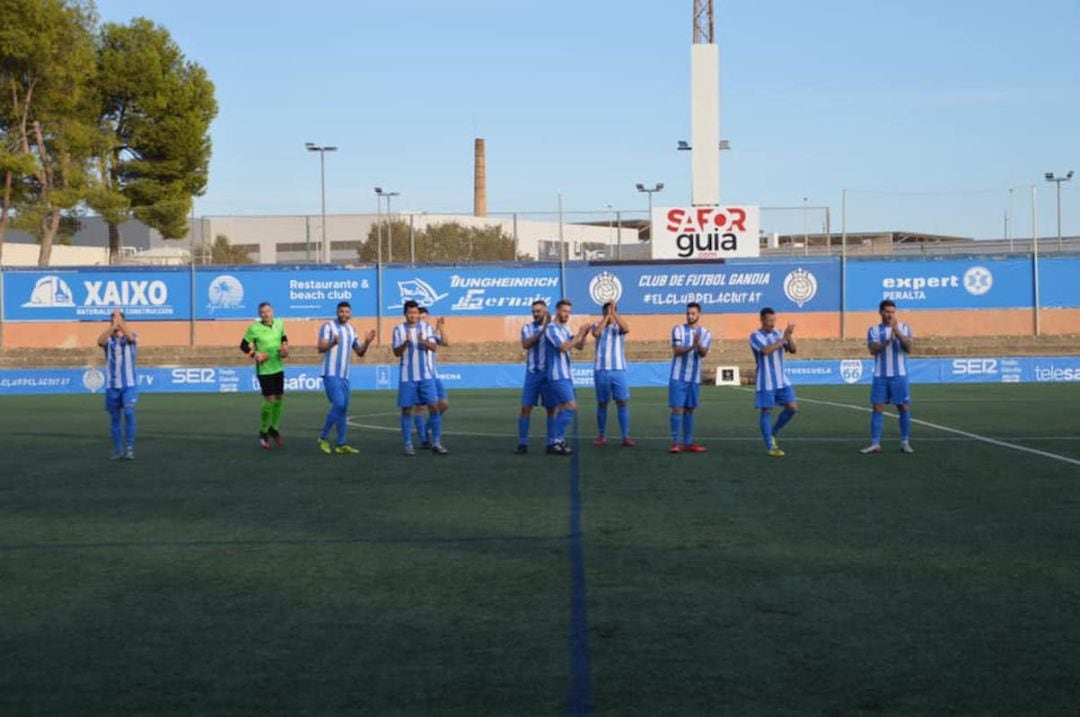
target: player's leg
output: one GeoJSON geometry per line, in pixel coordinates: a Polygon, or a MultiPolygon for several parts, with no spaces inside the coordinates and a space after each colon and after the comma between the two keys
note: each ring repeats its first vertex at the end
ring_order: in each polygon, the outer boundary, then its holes
{"type": "Polygon", "coordinates": [[[557,405],[554,447],[557,454],[567,455],[571,452],[566,441],[568,429],[576,417],[577,405],[572,382],[568,380],[561,380],[550,383],[557,405]]]}
{"type": "MultiPolygon", "coordinates": [[[[444,426],[445,414],[449,408],[448,396],[443,381],[437,377],[434,379],[437,398],[437,411],[440,416],[440,423],[444,426]]],[[[425,435],[429,443],[433,443],[432,432],[430,425],[425,428],[425,435]]]]}
{"type": "Polygon", "coordinates": [[[323,453],[330,454],[331,450],[329,439],[330,433],[338,423],[339,402],[337,400],[338,389],[337,385],[338,379],[332,376],[324,376],[323,381],[324,391],[329,403],[329,407],[326,414],[323,427],[319,435],[318,442],[318,446],[323,453]]]}
{"type": "Polygon", "coordinates": [[[520,412],[518,422],[518,453],[526,453],[527,449],[531,414],[535,405],[539,402],[542,383],[542,377],[537,374],[526,373],[520,404],[520,412]]]}
{"type": "Polygon", "coordinates": [[[703,446],[698,444],[693,441],[694,420],[697,407],[699,403],[700,383],[688,383],[686,406],[683,417],[683,441],[684,449],[694,453],[706,452],[707,449],[703,446]]]}
{"type": "Polygon", "coordinates": [[[105,407],[110,417],[110,433],[113,443],[113,452],[111,456],[112,460],[118,460],[123,458],[124,453],[121,421],[122,417],[122,406],[121,391],[118,389],[107,389],[105,395],[105,407]]]}
{"type": "Polygon", "coordinates": [[[413,423],[417,436],[419,442],[423,445],[426,441],[426,422],[424,416],[424,404],[420,403],[413,407],[413,423]]]}
{"type": "Polygon", "coordinates": [[[610,377],[610,371],[596,371],[594,381],[597,403],[596,419],[597,423],[597,437],[594,441],[595,445],[601,446],[606,444],[606,428],[608,413],[608,404],[612,397],[610,377]]]}
{"type": "Polygon", "coordinates": [[[444,455],[448,453],[447,449],[442,445],[442,426],[441,415],[438,409],[438,403],[437,388],[433,379],[418,382],[418,388],[417,399],[426,406],[428,413],[427,424],[431,432],[431,440],[430,447],[436,455],[444,455]]]}
{"type": "Polygon", "coordinates": [[[137,390],[134,388],[123,389],[122,394],[125,436],[124,435],[125,451],[124,456],[126,460],[134,460],[135,456],[134,449],[136,434],[136,416],[137,390]]]}
{"type": "Polygon", "coordinates": [[[334,401],[335,405],[335,425],[337,437],[335,451],[339,454],[356,454],[357,450],[347,444],[349,406],[351,395],[350,383],[348,379],[337,379],[334,401]]]}
{"type": "Polygon", "coordinates": [[[897,409],[902,453],[915,453],[910,444],[911,415],[910,408],[911,401],[908,378],[904,376],[893,379],[894,383],[892,394],[897,409]]]}
{"type": "Polygon", "coordinates": [[[672,378],[669,382],[669,406],[671,410],[669,418],[670,429],[672,436],[672,445],[668,452],[677,453],[681,452],[681,446],[679,441],[682,430],[684,407],[686,400],[686,386],[685,382],[672,378]]]}
{"type": "Polygon", "coordinates": [[[628,403],[630,398],[629,384],[625,371],[615,371],[611,383],[612,396],[615,401],[617,418],[619,423],[622,445],[629,447],[635,445],[634,441],[630,438],[630,420],[628,403]]]}
{"type": "Polygon", "coordinates": [[[553,452],[553,447],[556,441],[557,427],[557,418],[559,401],[552,387],[552,381],[545,380],[541,389],[541,400],[546,412],[546,452],[553,452]]]}
{"type": "Polygon", "coordinates": [[[273,380],[271,375],[258,375],[258,380],[262,397],[260,416],[260,424],[259,431],[260,443],[265,450],[271,448],[269,432],[271,424],[273,409],[273,404],[270,398],[274,395],[273,384],[273,380]]]}
{"type": "Polygon", "coordinates": [[[871,395],[872,412],[870,421],[871,439],[870,445],[860,451],[864,454],[880,453],[884,422],[884,414],[885,404],[889,402],[889,395],[888,384],[886,378],[875,377],[872,384],[871,395]]]}
{"type": "Polygon", "coordinates": [[[777,418],[775,423],[772,427],[772,434],[774,439],[778,436],[780,432],[795,415],[798,411],[797,398],[793,387],[789,386],[776,391],[775,398],[776,405],[781,405],[784,407],[777,418]]]}
{"type": "Polygon", "coordinates": [[[269,434],[273,438],[277,445],[281,446],[284,442],[280,433],[281,420],[283,409],[283,404],[285,376],[283,371],[274,375],[274,394],[271,398],[272,404],[269,434]]]}
{"type": "Polygon", "coordinates": [[[412,439],[413,410],[417,402],[418,389],[416,381],[403,381],[399,384],[398,405],[401,410],[401,431],[403,439],[405,455],[415,455],[412,439]]]}
{"type": "Polygon", "coordinates": [[[773,408],[771,391],[756,391],[755,406],[759,411],[759,427],[766,449],[768,450],[773,448],[773,441],[772,414],[773,408]]]}

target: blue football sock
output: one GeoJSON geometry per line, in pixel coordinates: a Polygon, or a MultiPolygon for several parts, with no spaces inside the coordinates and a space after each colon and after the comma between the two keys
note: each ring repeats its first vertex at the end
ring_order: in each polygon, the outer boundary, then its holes
{"type": "Polygon", "coordinates": [[[880,411],[873,411],[871,419],[871,440],[872,444],[877,445],[881,443],[884,421],[884,413],[880,411]]]}
{"type": "Polygon", "coordinates": [[[122,452],[123,448],[121,425],[121,411],[117,409],[109,411],[110,417],[110,433],[113,441],[115,452],[122,452]]]}
{"type": "Polygon", "coordinates": [[[327,412],[323,428],[319,436],[320,440],[327,440],[333,427],[338,424],[338,407],[332,404],[327,412]]]}
{"type": "Polygon", "coordinates": [[[123,412],[124,416],[126,439],[126,445],[130,447],[134,445],[136,437],[136,415],[134,407],[125,407],[123,412]]]}
{"type": "Polygon", "coordinates": [[[348,403],[337,406],[336,424],[337,436],[337,445],[345,445],[347,441],[348,419],[348,403]]]}
{"type": "Polygon", "coordinates": [[[772,426],[771,413],[763,411],[760,411],[759,422],[760,429],[766,448],[772,448],[773,427],[772,426]]]}
{"type": "Polygon", "coordinates": [[[576,416],[576,409],[564,409],[557,414],[557,422],[556,433],[558,440],[565,441],[567,436],[568,429],[573,422],[576,416]]]}
{"type": "Polygon", "coordinates": [[[785,408],[780,414],[777,419],[771,430],[774,436],[778,435],[781,429],[795,416],[796,412],[785,408]]]}
{"type": "MultiPolygon", "coordinates": [[[[432,435],[431,442],[437,444],[441,443],[442,427],[442,416],[440,412],[436,411],[430,414],[427,421],[427,425],[431,432],[432,435]]],[[[424,438],[424,433],[420,435],[424,438]]]]}
{"type": "Polygon", "coordinates": [[[520,446],[528,443],[529,428],[530,422],[530,416],[519,416],[518,425],[518,438],[520,446]]]}
{"type": "Polygon", "coordinates": [[[673,445],[679,443],[679,435],[681,431],[683,414],[671,413],[669,419],[673,445]]]}
{"type": "Polygon", "coordinates": [[[901,438],[902,441],[909,441],[910,437],[911,420],[910,409],[908,410],[899,412],[899,426],[901,438]]]}
{"type": "Polygon", "coordinates": [[[551,445],[556,441],[557,425],[557,414],[548,414],[546,424],[547,444],[551,445]]]}
{"type": "Polygon", "coordinates": [[[413,423],[419,439],[422,443],[426,439],[425,430],[425,419],[422,411],[414,408],[415,413],[413,415],[413,423]]]}
{"type": "Polygon", "coordinates": [[[598,406],[597,409],[597,414],[598,436],[602,437],[606,435],[606,428],[608,413],[607,406],[602,407],[598,406]]]}
{"type": "Polygon", "coordinates": [[[630,415],[628,406],[617,406],[617,415],[622,437],[623,439],[630,437],[629,420],[630,415]]]}
{"type": "Polygon", "coordinates": [[[412,445],[411,435],[413,420],[413,415],[403,414],[401,417],[401,430],[405,445],[412,445]]]}
{"type": "Polygon", "coordinates": [[[688,445],[692,443],[692,439],[694,422],[694,415],[691,411],[683,414],[683,441],[684,445],[688,445]]]}

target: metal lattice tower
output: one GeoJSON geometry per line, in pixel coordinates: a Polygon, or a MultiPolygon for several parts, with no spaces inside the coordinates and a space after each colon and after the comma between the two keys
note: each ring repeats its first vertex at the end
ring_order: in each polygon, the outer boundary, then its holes
{"type": "Polygon", "coordinates": [[[693,44],[714,44],[714,11],[713,0],[694,0],[694,9],[693,16],[694,20],[693,33],[693,44]]]}

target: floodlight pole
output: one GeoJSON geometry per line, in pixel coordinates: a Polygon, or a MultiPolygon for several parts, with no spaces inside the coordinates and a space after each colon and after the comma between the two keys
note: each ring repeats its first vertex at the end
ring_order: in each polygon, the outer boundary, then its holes
{"type": "Polygon", "coordinates": [[[1063,244],[1061,218],[1061,184],[1072,179],[1074,172],[1070,170],[1065,176],[1057,177],[1051,171],[1045,174],[1046,181],[1055,183],[1057,187],[1056,191],[1057,207],[1057,228],[1058,250],[1059,252],[1063,250],[1063,244]]]}
{"type": "Polygon", "coordinates": [[[322,146],[311,142],[307,142],[304,147],[311,152],[319,152],[320,156],[321,200],[321,229],[323,249],[325,261],[329,263],[331,259],[331,253],[329,244],[327,240],[326,223],[325,169],[325,153],[338,151],[336,146],[322,146]]]}

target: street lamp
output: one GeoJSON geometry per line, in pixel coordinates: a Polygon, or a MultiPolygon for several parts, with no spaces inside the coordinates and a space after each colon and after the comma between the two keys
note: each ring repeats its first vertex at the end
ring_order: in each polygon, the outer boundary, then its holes
{"type": "Polygon", "coordinates": [[[325,153],[338,151],[336,146],[321,146],[311,142],[305,142],[305,148],[311,152],[320,152],[321,197],[322,239],[326,261],[330,262],[330,248],[327,242],[326,225],[325,173],[325,153]]]}
{"type": "Polygon", "coordinates": [[[400,192],[389,192],[385,191],[380,187],[375,187],[375,192],[377,195],[377,201],[381,201],[381,198],[385,198],[387,207],[386,213],[387,217],[388,251],[388,263],[392,262],[392,230],[391,201],[392,197],[399,196],[400,192]]]}
{"type": "Polygon", "coordinates": [[[1057,187],[1057,226],[1058,250],[1061,251],[1063,247],[1061,219],[1061,184],[1072,179],[1074,173],[1071,169],[1064,177],[1057,177],[1051,172],[1044,173],[1046,181],[1056,183],[1057,187]]]}

